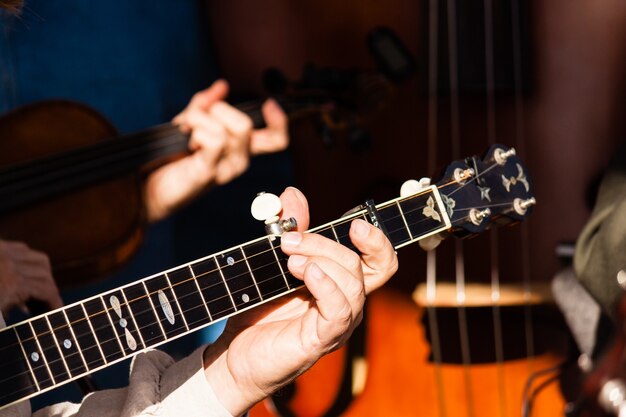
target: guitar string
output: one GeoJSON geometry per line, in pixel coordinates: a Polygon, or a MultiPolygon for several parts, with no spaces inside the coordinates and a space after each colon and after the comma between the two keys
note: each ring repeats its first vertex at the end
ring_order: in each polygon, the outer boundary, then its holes
{"type": "MultiPolygon", "coordinates": [[[[155,294],[155,291],[145,296],[142,296],[132,300],[128,301],[128,303],[120,303],[120,306],[125,306],[129,309],[128,304],[129,304],[141,298],[148,297],[155,294]]],[[[39,337],[43,336],[63,328],[68,327],[67,325],[61,325],[63,326],[53,328],[51,332],[45,332],[35,336],[39,337]]],[[[356,217],[360,217],[360,214],[349,219],[343,221],[339,221],[332,224],[332,227],[340,225],[345,224],[352,220],[352,218],[356,217]]],[[[112,308],[105,308],[105,309],[87,317],[93,317],[100,314],[104,314],[112,311],[112,308]]],[[[134,314],[137,316],[144,313],[150,313],[154,314],[154,310],[150,309],[140,312],[134,314]]],[[[54,363],[56,361],[62,361],[64,357],[61,352],[59,359],[51,361],[47,361],[48,364],[54,363]]],[[[179,282],[172,285],[174,287],[185,282],[192,280],[195,277],[191,277],[190,279],[179,282]]],[[[216,269],[203,274],[198,275],[196,278],[201,277],[204,275],[212,273],[218,271],[217,267],[216,269]]],[[[80,339],[80,337],[88,334],[92,336],[94,332],[90,332],[82,334],[75,337],[80,339]]],[[[77,321],[70,322],[69,325],[70,326],[74,325],[84,319],[81,319],[77,321]]],[[[427,206],[422,206],[417,209],[408,211],[406,212],[408,213],[422,209],[427,206]]],[[[462,218],[456,221],[456,223],[461,223],[467,220],[462,218]]],[[[106,293],[99,295],[94,298],[101,298],[108,294],[106,293]]],[[[319,232],[331,229],[330,225],[328,228],[317,230],[319,232]]],[[[54,351],[54,346],[47,349],[43,349],[44,354],[46,350],[50,350],[54,351]]],[[[394,203],[384,203],[381,207],[383,207],[387,204],[387,206],[390,206],[394,203]]],[[[110,326],[109,325],[96,329],[99,330],[106,328],[110,328],[110,326]]],[[[186,310],[181,310],[181,314],[186,313],[192,309],[186,310]]],[[[415,222],[411,223],[411,227],[415,224],[420,223],[425,220],[421,220],[420,222],[415,222]]],[[[348,235],[340,235],[339,239],[343,238],[348,237],[348,235]]],[[[282,274],[276,276],[267,279],[273,279],[278,277],[282,277],[282,274]]],[[[117,336],[108,340],[109,341],[113,341],[119,337],[117,336]]],[[[54,313],[54,311],[43,315],[45,316],[54,313]]],[[[254,270],[258,270],[264,266],[261,266],[254,269],[254,270]]],[[[34,340],[34,336],[33,338],[24,340],[23,341],[34,340]]],[[[103,344],[107,342],[107,340],[101,342],[98,344],[103,344]]],[[[41,316],[31,319],[34,320],[44,316],[41,316]]],[[[274,250],[270,249],[270,250],[262,252],[265,253],[274,250]]],[[[228,279],[234,279],[239,276],[235,276],[228,279]]],[[[142,327],[140,326],[138,330],[140,330],[147,326],[142,327]]],[[[502,205],[508,205],[510,204],[504,203],[499,204],[502,205]]],[[[209,257],[216,258],[216,254],[209,257]]],[[[7,347],[0,347],[0,351],[1,350],[7,347]]],[[[407,197],[404,201],[408,199],[413,197],[407,197]]],[[[468,184],[463,184],[462,187],[466,186],[468,184]]],[[[180,299],[184,298],[185,296],[177,298],[180,299]]],[[[396,216],[393,218],[398,218],[401,216],[396,216]]],[[[211,288],[209,287],[204,287],[203,289],[211,288]]],[[[118,290],[107,293],[110,294],[118,290]]],[[[16,343],[11,346],[17,345],[16,343]]],[[[396,230],[402,230],[401,228],[396,230]]],[[[247,288],[253,288],[251,286],[247,288]]],[[[24,373],[30,373],[29,371],[24,373]]],[[[254,255],[259,255],[259,253],[254,255]]],[[[241,262],[240,260],[236,262],[241,262]]],[[[486,172],[486,170],[482,172],[486,172]]],[[[271,264],[275,264],[274,262],[271,264]]],[[[222,312],[218,312],[218,314],[222,312]]],[[[250,257],[246,258],[249,259],[250,257]]]]}
{"type": "MultiPolygon", "coordinates": [[[[64,153],[43,158],[6,168],[0,170],[0,182],[6,182],[6,178],[10,178],[12,183],[7,186],[14,187],[15,182],[24,181],[38,181],[33,176],[45,174],[44,181],[50,174],[60,179],[86,172],[91,172],[94,164],[101,164],[102,160],[106,161],[110,160],[109,167],[112,171],[116,163],[120,163],[132,156],[141,155],[145,146],[156,140],[180,139],[181,131],[174,124],[166,123],[146,130],[121,136],[120,139],[127,138],[128,140],[119,140],[105,139],[101,142],[64,153]],[[77,163],[86,164],[84,170],[78,173],[73,168],[77,163]],[[39,174],[47,165],[52,165],[52,170],[39,174]],[[128,136],[140,136],[130,138],[128,136]]],[[[251,116],[256,125],[263,120],[261,114],[249,114],[259,110],[258,103],[251,103],[247,105],[234,105],[239,109],[251,116]]],[[[280,103],[286,107],[298,108],[310,106],[309,102],[296,99],[281,99],[280,103]]]]}
{"type": "MultiPolygon", "coordinates": [[[[514,60],[515,106],[516,114],[515,120],[516,128],[516,143],[520,150],[520,156],[526,156],[526,142],[524,112],[524,103],[522,99],[522,95],[524,87],[522,70],[523,64],[521,50],[521,18],[519,0],[512,0],[512,33],[514,60]]],[[[530,295],[532,292],[532,283],[530,269],[531,258],[530,255],[530,246],[529,225],[523,224],[520,230],[522,269],[522,277],[526,299],[530,300],[530,295]]],[[[534,336],[533,321],[530,301],[525,304],[524,317],[526,341],[526,347],[528,362],[529,374],[533,374],[534,350],[534,336]]]]}
{"type": "MultiPolygon", "coordinates": [[[[496,363],[496,377],[498,389],[498,404],[501,416],[506,417],[507,404],[504,367],[504,349],[503,344],[500,299],[500,282],[499,259],[499,232],[493,227],[489,233],[489,244],[491,293],[492,307],[492,326],[494,333],[494,348],[496,363]]],[[[486,104],[487,143],[491,146],[497,142],[495,101],[494,35],[493,30],[494,21],[493,6],[493,0],[484,0],[483,5],[484,10],[485,54],[486,104]]]]}
{"type": "MultiPolygon", "coordinates": [[[[62,355],[60,352],[59,357],[59,359],[46,362],[49,364],[53,363],[56,361],[63,361],[63,358],[66,358],[72,355],[62,355]]],[[[88,373],[90,372],[88,371],[78,375],[72,376],[70,376],[70,378],[79,377],[88,373]]],[[[167,341],[167,337],[168,336],[164,335],[164,340],[157,343],[162,343],[167,341]]],[[[123,357],[119,358],[113,360],[121,360],[126,359],[123,357]]],[[[132,354],[125,355],[126,357],[134,355],[134,353],[130,353],[132,354]]],[[[54,385],[59,385],[63,383],[67,382],[67,380],[60,383],[54,385]]],[[[30,374],[30,372],[29,371],[22,373],[25,374],[30,374]]],[[[182,312],[185,313],[191,310],[186,310],[182,312]]],[[[112,310],[110,309],[106,309],[104,312],[112,310]]],[[[282,275],[278,275],[275,277],[282,277],[282,275]]],[[[154,314],[152,309],[148,310],[154,314]]],[[[188,333],[193,330],[190,329],[187,333],[188,333]]],[[[109,356],[105,355],[105,359],[109,356]]],[[[140,330],[144,327],[140,327],[139,330],[140,330]]],[[[205,325],[210,323],[203,323],[205,325]]],[[[114,338],[110,340],[115,340],[115,338],[114,338]]],[[[135,300],[131,300],[131,302],[133,301],[135,300]]],[[[98,313],[101,314],[102,312],[98,313]]],[[[109,327],[110,329],[110,326],[106,326],[109,327]]],[[[92,334],[91,331],[90,334],[92,334]]],[[[201,324],[200,327],[202,326],[201,324]]],[[[106,342],[101,342],[104,343],[106,342]]]]}
{"type": "MultiPolygon", "coordinates": [[[[454,241],[457,310],[459,325],[459,335],[461,347],[463,380],[468,414],[471,417],[475,417],[474,392],[470,367],[471,363],[471,354],[469,344],[469,334],[465,306],[465,297],[464,243],[460,241],[454,241]]],[[[457,43],[457,19],[456,0],[448,0],[447,6],[448,18],[448,51],[451,129],[451,151],[453,159],[457,159],[461,154],[460,123],[458,80],[458,73],[459,69],[457,43]]]]}
{"type": "MultiPolygon", "coordinates": [[[[333,226],[339,226],[346,223],[353,218],[348,218],[342,222],[341,220],[336,222],[331,225],[333,226]]],[[[395,204],[394,201],[390,203],[383,203],[380,207],[382,208],[391,206],[395,204]]],[[[414,211],[416,211],[424,208],[426,206],[422,206],[412,210],[405,211],[409,214],[414,211]]],[[[400,202],[406,201],[414,198],[414,196],[410,196],[403,199],[399,199],[400,202]]],[[[453,183],[452,180],[451,182],[443,184],[439,186],[440,189],[445,187],[453,183]]],[[[411,222],[411,226],[422,222],[428,220],[426,219],[416,222],[411,222]]],[[[402,214],[392,217],[388,220],[396,219],[402,217],[402,214]]],[[[468,185],[467,182],[458,188],[462,188],[468,185]]],[[[491,167],[484,170],[483,173],[486,173],[491,167]]],[[[321,229],[318,231],[322,231],[330,229],[329,227],[325,229],[321,229]]],[[[504,205],[508,205],[507,203],[503,203],[504,205]]],[[[463,221],[463,219],[459,219],[459,221],[463,221]]],[[[212,256],[216,256],[220,254],[216,254],[212,256]]],[[[317,229],[313,229],[314,232],[317,229]]],[[[209,272],[213,272],[218,269],[209,272]]],[[[461,211],[460,209],[456,211],[461,211]]],[[[401,228],[397,230],[402,230],[401,228]]]]}
{"type": "Polygon", "coordinates": [[[70,179],[77,175],[83,176],[86,175],[96,177],[99,175],[119,172],[120,169],[128,166],[129,162],[136,162],[131,158],[141,157],[163,151],[171,147],[175,150],[179,148],[181,141],[181,134],[178,132],[170,136],[153,138],[135,141],[122,152],[111,154],[104,154],[99,157],[89,161],[79,161],[68,166],[60,170],[45,171],[40,174],[29,176],[15,180],[11,179],[10,184],[5,185],[0,188],[0,192],[8,194],[12,192],[19,191],[30,188],[40,192],[42,187],[56,185],[69,178],[70,179]],[[102,166],[105,169],[101,171],[94,171],[102,166]]]}
{"type": "MultiPolygon", "coordinates": [[[[97,344],[102,345],[108,342],[114,342],[120,338],[120,337],[110,325],[107,325],[94,329],[94,332],[88,332],[76,335],[72,338],[78,344],[77,339],[78,339],[85,335],[92,335],[97,344]],[[101,341],[96,337],[97,330],[106,329],[111,329],[114,333],[114,337],[101,341]]],[[[36,349],[42,353],[45,362],[49,365],[55,364],[56,362],[65,363],[68,357],[79,354],[78,350],[70,354],[64,354],[54,346],[52,345],[46,348],[36,349]],[[45,351],[59,352],[58,359],[46,360],[45,351]]],[[[104,355],[103,359],[108,363],[107,358],[118,355],[121,353],[123,356],[113,359],[113,361],[127,358],[134,355],[140,351],[127,353],[123,349],[112,353],[108,355],[104,355]]],[[[86,319],[80,319],[80,320],[69,322],[71,323],[55,327],[49,332],[38,333],[36,337],[41,337],[50,334],[52,337],[52,332],[61,330],[63,328],[72,326],[86,319]]],[[[154,291],[145,296],[140,296],[127,302],[120,302],[120,308],[125,307],[131,311],[129,305],[138,300],[150,296],[155,295],[159,291],[154,291]]],[[[87,366],[87,370],[75,375],[68,374],[69,378],[58,383],[53,384],[53,386],[61,385],[69,381],[69,379],[76,378],[91,373],[87,366]]],[[[107,314],[115,309],[106,306],[105,309],[98,312],[87,316],[88,318],[92,318],[98,315],[107,314]]],[[[24,375],[31,375],[30,369],[21,373],[13,375],[0,381],[0,383],[24,375]]],[[[151,308],[132,314],[136,317],[146,313],[156,314],[154,309],[151,308]]],[[[196,307],[185,310],[180,308],[180,313],[174,313],[174,316],[183,316],[196,307]]],[[[104,303],[104,296],[110,294],[114,293],[119,290],[114,290],[111,292],[102,294],[95,297],[101,299],[101,302],[104,303]]],[[[282,278],[284,274],[278,274],[263,281],[258,281],[258,283],[266,282],[271,279],[282,278]]],[[[210,324],[213,320],[208,323],[203,323],[195,328],[191,328],[183,333],[189,333],[204,325],[210,324]]],[[[151,326],[140,326],[134,329],[135,333],[151,326]]],[[[183,283],[193,280],[193,277],[188,280],[182,281],[171,285],[174,287],[183,283]]],[[[5,363],[5,366],[18,362],[20,359],[5,363]]],[[[217,269],[207,273],[198,275],[196,278],[202,277],[204,275],[217,271],[217,269]]],[[[232,310],[228,308],[213,314],[218,314],[232,310]]],[[[12,392],[0,397],[1,399],[14,394],[14,392],[12,392]]],[[[166,334],[164,334],[164,340],[156,343],[166,342],[168,338],[166,334]]],[[[349,236],[346,234],[338,236],[341,239],[349,236]]],[[[254,288],[254,285],[243,288],[244,289],[249,289],[254,288]]],[[[176,297],[180,300],[184,299],[187,296],[176,297]]],[[[460,219],[455,222],[460,223],[464,221],[464,219],[460,219]]],[[[55,312],[54,311],[41,316],[41,317],[49,315],[55,312]]],[[[304,287],[302,285],[293,289],[295,289],[304,287]]],[[[30,341],[35,340],[35,337],[29,339],[30,341]]],[[[253,269],[257,270],[263,267],[263,266],[253,269]]],[[[236,309],[231,312],[236,314],[236,309]]],[[[10,346],[17,346],[17,343],[10,346]]],[[[202,289],[210,288],[208,287],[203,287],[202,289]]],[[[161,290],[169,289],[166,287],[161,290]]],[[[163,321],[161,318],[157,321],[163,321]]],[[[27,339],[21,342],[23,344],[27,339]]],[[[276,263],[268,264],[269,266],[276,263]]],[[[147,349],[149,346],[145,346],[147,349]]],[[[58,377],[61,375],[55,375],[58,377]]],[[[154,345],[155,343],[150,344],[154,345]]]]}
{"type": "MultiPolygon", "coordinates": [[[[438,128],[437,124],[438,120],[438,35],[439,4],[438,0],[429,0],[429,35],[428,42],[429,46],[428,85],[428,92],[429,96],[428,107],[428,154],[427,158],[428,172],[435,172],[437,161],[438,128]]],[[[433,305],[437,295],[437,251],[435,247],[426,253],[426,270],[427,298],[426,313],[431,334],[431,343],[434,362],[434,375],[436,387],[437,399],[440,411],[441,417],[447,417],[443,377],[441,369],[442,357],[439,328],[436,307],[433,305]]]]}
{"type": "MultiPolygon", "coordinates": [[[[57,350],[53,349],[54,347],[53,346],[48,349],[43,349],[44,359],[48,365],[52,364],[59,361],[64,362],[64,358],[66,359],[71,356],[79,353],[77,352],[71,354],[65,355],[60,352],[59,351],[58,359],[53,360],[49,360],[49,361],[45,359],[45,354],[46,350],[52,350],[56,352],[57,350]]],[[[123,360],[125,356],[126,357],[131,356],[135,353],[132,353],[127,355],[125,354],[121,357],[113,360],[123,360]]],[[[110,308],[106,308],[106,309],[97,313],[98,314],[103,314],[108,312],[112,310],[110,308]]],[[[144,313],[149,312],[147,313],[155,314],[153,309],[148,309],[150,310],[145,310],[144,313]]],[[[189,309],[185,310],[183,308],[182,313],[183,315],[193,309],[189,309]]],[[[79,375],[73,375],[75,376],[67,375],[71,377],[69,378],[78,377],[85,374],[86,373],[82,373],[79,375]]],[[[157,343],[162,343],[167,341],[167,335],[164,335],[164,340],[157,343]]],[[[109,341],[115,341],[118,337],[119,336],[115,336],[114,338],[109,339],[109,341]]],[[[56,330],[61,329],[59,328],[67,327],[66,325],[62,325],[64,326],[53,328],[56,330]]],[[[140,331],[146,327],[149,327],[147,326],[140,326],[138,330],[140,331]]],[[[107,360],[105,359],[112,355],[105,355],[103,359],[107,360]]],[[[132,303],[132,302],[137,300],[135,299],[134,299],[130,301],[129,300],[128,304],[132,303]]],[[[283,274],[274,276],[274,278],[278,277],[282,277],[282,275],[283,274]]],[[[101,344],[107,343],[106,339],[105,341],[101,341],[100,345],[101,344]]],[[[22,374],[31,374],[29,373],[31,372],[27,371],[22,374]]],[[[94,332],[89,332],[88,334],[92,335],[94,338],[93,333],[94,332]]],[[[124,305],[129,306],[125,303],[121,303],[120,305],[124,305]]],[[[142,313],[137,313],[136,316],[138,316],[142,313]]],[[[71,322],[71,324],[76,324],[76,322],[71,322]]],[[[203,323],[203,325],[210,324],[208,323],[203,323]]],[[[105,326],[110,329],[109,325],[105,326]]],[[[177,312],[176,316],[180,315],[177,312]]],[[[190,328],[189,332],[193,331],[190,328]]],[[[89,316],[93,318],[94,315],[89,316]]],[[[37,335],[41,337],[42,334],[37,335]]],[[[80,336],[80,335],[76,337],[77,338],[81,337],[80,336]]],[[[88,364],[87,369],[89,369],[89,365],[88,364]]],[[[115,351],[114,355],[118,353],[116,352],[115,351]]],[[[341,236],[344,237],[348,235],[346,235],[341,236]]],[[[252,286],[248,287],[252,289],[252,286]]],[[[67,381],[63,381],[62,383],[66,382],[67,381]]],[[[123,353],[125,352],[120,352],[123,353]]],[[[58,374],[57,377],[59,376],[58,374]]]]}
{"type": "MultiPolygon", "coordinates": [[[[353,218],[360,217],[358,213],[346,219],[338,221],[329,226],[311,230],[316,233],[321,233],[346,224],[350,222],[353,218]]],[[[235,264],[249,260],[256,256],[275,251],[273,249],[268,249],[247,257],[241,260],[235,261],[235,264]]],[[[216,268],[196,276],[198,278],[214,273],[219,273],[220,268],[216,268]]],[[[218,256],[222,255],[229,252],[225,251],[220,253],[209,255],[206,259],[217,261],[218,256]]],[[[187,279],[173,284],[172,287],[192,281],[195,277],[191,277],[187,279]]],[[[422,209],[427,206],[421,206],[411,210],[406,210],[407,215],[422,209]]],[[[417,225],[429,219],[423,219],[416,222],[410,222],[409,227],[417,225]]],[[[402,213],[389,218],[389,220],[399,219],[403,217],[402,213]]],[[[400,226],[399,228],[391,231],[391,233],[402,230],[406,230],[406,226],[400,226]]],[[[390,207],[396,203],[383,203],[381,207],[390,207]]],[[[237,276],[226,278],[227,282],[237,278],[242,275],[235,275],[237,276]]],[[[98,296],[92,298],[102,297],[115,291],[106,292],[98,296]]],[[[339,235],[337,239],[341,240],[349,235],[339,235]]],[[[202,289],[209,289],[222,284],[216,284],[202,289]]],[[[270,265],[275,264],[275,262],[255,268],[258,269],[270,265]]],[[[399,201],[407,201],[414,197],[408,197],[399,201]]],[[[181,266],[180,269],[193,265],[191,263],[185,266],[181,266]]],[[[42,315],[41,317],[54,313],[54,311],[42,315]]],[[[45,332],[38,335],[41,336],[48,334],[50,332],[45,332]]],[[[97,314],[102,314],[109,310],[103,310],[97,314]]],[[[29,341],[34,340],[34,338],[30,338],[23,341],[29,341]]],[[[202,262],[202,260],[192,262],[195,263],[202,262]]],[[[5,347],[0,347],[0,351],[4,348],[5,347]]],[[[147,295],[152,295],[155,293],[151,293],[147,295]]],[[[84,303],[89,300],[83,300],[84,303]]],[[[245,246],[246,244],[241,245],[241,247],[245,246]]],[[[458,220],[463,222],[463,219],[458,220]]],[[[75,322],[70,323],[74,324],[75,322]]]]}
{"type": "MultiPolygon", "coordinates": [[[[311,232],[320,233],[346,224],[356,218],[361,216],[361,214],[356,213],[351,216],[344,218],[332,223],[328,227],[322,226],[311,230],[311,232]]],[[[420,206],[410,210],[406,210],[404,215],[401,213],[395,216],[390,217],[387,221],[403,218],[412,213],[422,210],[428,206],[420,206]]],[[[418,221],[410,221],[409,228],[424,222],[429,221],[429,218],[423,218],[418,221]]],[[[396,202],[389,202],[379,205],[380,209],[384,209],[390,207],[395,206],[396,202]]],[[[492,204],[480,207],[493,207],[510,206],[510,203],[501,203],[497,204],[492,204]]],[[[218,256],[229,252],[225,251],[216,254],[210,255],[205,259],[213,258],[216,261],[218,256]]],[[[275,250],[273,249],[266,250],[247,257],[246,259],[250,259],[254,256],[260,255],[275,250]]],[[[408,197],[396,200],[399,202],[406,202],[416,197],[414,196],[408,196],[408,197]]],[[[400,227],[390,232],[390,234],[402,230],[406,230],[406,226],[402,225],[400,227]]],[[[456,183],[452,181],[439,186],[440,189],[456,183]]],[[[195,278],[191,277],[189,279],[178,282],[173,285],[174,286],[190,281],[195,278]]],[[[452,223],[459,224],[466,221],[466,218],[461,218],[452,223]]],[[[114,292],[115,290],[110,292],[106,292],[100,295],[92,297],[95,299],[114,292]]],[[[206,274],[219,272],[219,268],[214,269],[205,273],[206,274]]],[[[471,210],[471,208],[465,209],[455,209],[456,212],[471,210]]],[[[465,187],[469,184],[469,180],[467,183],[461,184],[461,188],[465,187]]],[[[483,173],[487,173],[493,166],[484,170],[483,173]]],[[[337,238],[341,239],[349,235],[342,235],[337,238]]],[[[54,313],[54,311],[44,314],[43,316],[54,313]]],[[[228,280],[237,278],[237,276],[226,279],[228,280]]],[[[193,263],[201,262],[203,259],[195,261],[193,263]]],[[[39,316],[32,319],[27,321],[36,320],[39,316]]],[[[202,277],[204,274],[201,274],[196,277],[202,277]]],[[[48,334],[47,332],[40,334],[42,335],[48,334]]],[[[27,339],[24,341],[29,341],[34,339],[27,339]]],[[[191,263],[186,265],[191,267],[191,263]]],[[[83,300],[84,303],[89,300],[83,300]]],[[[243,260],[235,262],[243,262],[243,260]]],[[[107,310],[103,310],[100,314],[107,310]]],[[[247,244],[242,244],[241,247],[247,244]]],[[[179,269],[186,267],[182,266],[179,269]]]]}

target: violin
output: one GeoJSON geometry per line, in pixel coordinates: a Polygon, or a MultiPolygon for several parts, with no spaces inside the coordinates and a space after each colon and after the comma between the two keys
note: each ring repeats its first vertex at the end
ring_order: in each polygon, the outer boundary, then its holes
{"type": "MultiPolygon", "coordinates": [[[[137,132],[120,136],[112,124],[94,110],[82,104],[70,101],[56,100],[36,103],[12,111],[0,118],[0,191],[0,235],[3,239],[21,241],[49,255],[54,275],[60,288],[67,287],[105,276],[126,262],[135,252],[142,241],[146,217],[142,199],[142,177],[152,169],[169,160],[188,154],[189,135],[169,122],[137,132]]],[[[292,117],[312,111],[331,111],[335,107],[332,98],[322,95],[304,94],[299,96],[276,98],[286,113],[292,117]]],[[[260,108],[261,101],[250,101],[235,106],[252,118],[255,128],[264,124],[260,108]]]]}

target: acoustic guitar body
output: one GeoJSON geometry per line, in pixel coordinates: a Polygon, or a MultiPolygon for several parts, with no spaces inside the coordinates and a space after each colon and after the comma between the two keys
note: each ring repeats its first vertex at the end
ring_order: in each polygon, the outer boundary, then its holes
{"type": "MultiPolygon", "coordinates": [[[[54,275],[60,288],[79,285],[86,280],[94,279],[124,263],[134,253],[142,239],[144,219],[139,174],[135,172],[130,175],[100,181],[87,187],[58,193],[53,197],[6,212],[0,213],[0,238],[24,242],[34,249],[44,252],[50,257],[54,275]]],[[[0,174],[6,173],[7,168],[33,160],[63,154],[94,144],[116,135],[116,131],[112,125],[95,111],[83,105],[67,101],[49,101],[26,106],[9,113],[0,119],[0,174]]],[[[37,173],[38,163],[28,167],[33,173],[31,181],[40,182],[43,187],[53,187],[66,181],[73,181],[72,175],[66,175],[63,170],[41,173],[37,173]]],[[[11,177],[0,176],[0,189],[11,186],[11,177]]],[[[25,191],[16,187],[14,196],[25,191]]]]}
{"type": "MultiPolygon", "coordinates": [[[[428,313],[425,308],[418,307],[410,296],[383,287],[368,298],[366,341],[366,357],[367,369],[362,392],[355,396],[344,410],[336,414],[328,412],[335,400],[342,375],[338,375],[337,369],[343,369],[343,361],[347,357],[345,348],[319,361],[312,369],[297,380],[293,397],[286,404],[291,415],[299,417],[314,417],[340,415],[344,417],[368,416],[474,417],[505,417],[522,415],[523,397],[528,379],[533,372],[557,366],[563,359],[557,350],[546,349],[532,358],[521,358],[495,363],[473,364],[467,367],[459,363],[434,363],[425,323],[428,313]]],[[[557,381],[552,381],[536,392],[532,400],[531,416],[562,416],[565,404],[557,381]]],[[[286,416],[276,411],[275,403],[283,400],[280,393],[274,400],[267,400],[252,409],[250,417],[267,417],[286,416]]],[[[537,378],[530,384],[529,394],[556,373],[552,372],[537,378]]],[[[441,343],[446,343],[444,329],[440,327],[441,343]]],[[[353,382],[363,376],[353,377],[353,382]]]]}

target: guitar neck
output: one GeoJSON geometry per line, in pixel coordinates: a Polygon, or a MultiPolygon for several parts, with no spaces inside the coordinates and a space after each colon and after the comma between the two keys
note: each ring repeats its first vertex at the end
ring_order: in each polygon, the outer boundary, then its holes
{"type": "MultiPolygon", "coordinates": [[[[266,236],[232,248],[154,275],[12,326],[0,331],[0,408],[31,397],[184,335],[296,290],[302,286],[302,282],[291,275],[287,268],[287,257],[280,249],[280,237],[266,236]]],[[[384,230],[395,249],[449,229],[451,224],[438,189],[432,186],[417,194],[378,205],[368,204],[361,210],[309,231],[322,235],[355,250],[348,236],[351,220],[361,218],[384,230]]]]}
{"type": "MultiPolygon", "coordinates": [[[[14,210],[96,182],[126,175],[135,172],[150,163],[165,158],[188,153],[189,135],[170,123],[165,123],[147,129],[113,138],[89,146],[0,169],[0,214],[14,210]]],[[[320,108],[328,105],[328,99],[311,97],[277,99],[287,114],[292,115],[302,111],[320,108]]],[[[264,123],[260,99],[234,105],[240,110],[250,116],[255,128],[263,127],[264,123]]]]}

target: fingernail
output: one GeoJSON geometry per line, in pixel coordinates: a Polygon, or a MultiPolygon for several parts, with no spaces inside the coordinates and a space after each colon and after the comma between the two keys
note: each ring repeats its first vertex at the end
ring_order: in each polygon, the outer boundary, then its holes
{"type": "Polygon", "coordinates": [[[306,263],[307,259],[307,257],[300,255],[291,255],[288,260],[288,264],[293,267],[300,267],[306,263]]]}
{"type": "Polygon", "coordinates": [[[352,227],[354,228],[354,232],[360,237],[365,237],[369,234],[370,228],[369,224],[363,220],[359,219],[355,219],[352,223],[352,227]]]}
{"type": "Polygon", "coordinates": [[[295,247],[301,242],[302,238],[302,237],[301,233],[297,232],[287,232],[282,235],[281,239],[281,243],[286,246],[291,247],[295,247]]]}
{"type": "Polygon", "coordinates": [[[314,263],[312,263],[308,268],[310,276],[315,279],[319,279],[318,280],[322,278],[324,274],[320,267],[318,266],[314,263]]]}

